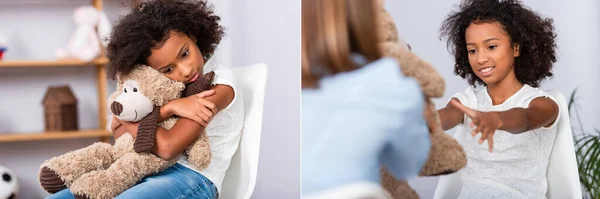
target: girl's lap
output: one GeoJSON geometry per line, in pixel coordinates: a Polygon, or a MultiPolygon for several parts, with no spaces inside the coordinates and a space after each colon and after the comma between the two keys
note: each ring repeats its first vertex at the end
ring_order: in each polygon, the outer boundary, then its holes
{"type": "MultiPolygon", "coordinates": [[[[143,178],[140,182],[116,197],[117,199],[140,198],[191,198],[212,199],[217,197],[216,189],[212,182],[202,175],[178,163],[162,172],[154,175],[143,178]]],[[[69,189],[65,189],[50,196],[48,199],[59,199],[74,198],[69,189]]]]}

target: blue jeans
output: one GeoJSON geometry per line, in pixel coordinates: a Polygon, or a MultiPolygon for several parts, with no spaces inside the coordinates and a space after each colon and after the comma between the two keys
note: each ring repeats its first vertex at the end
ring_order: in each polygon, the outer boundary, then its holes
{"type": "MultiPolygon", "coordinates": [[[[173,166],[160,173],[150,176],[144,178],[137,184],[116,197],[118,199],[144,198],[149,199],[153,198],[160,199],[180,199],[187,198],[210,199],[217,199],[217,191],[215,186],[208,178],[178,163],[173,166]]],[[[74,198],[69,189],[64,189],[46,198],[49,199],[74,199],[74,198]]]]}

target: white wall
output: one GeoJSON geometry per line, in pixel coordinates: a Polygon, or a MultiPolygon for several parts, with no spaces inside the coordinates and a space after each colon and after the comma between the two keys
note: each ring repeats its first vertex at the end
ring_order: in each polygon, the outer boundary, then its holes
{"type": "Polygon", "coordinates": [[[300,1],[257,0],[249,1],[237,1],[225,0],[223,1],[214,1],[216,10],[220,14],[226,30],[226,35],[215,54],[221,64],[237,67],[260,62],[266,63],[269,67],[266,91],[263,124],[257,182],[253,198],[299,198],[300,190],[300,71],[300,1]]]}
{"type": "MultiPolygon", "coordinates": [[[[236,1],[214,1],[216,10],[221,16],[227,35],[219,47],[216,55],[220,63],[226,66],[241,66],[263,61],[269,65],[269,76],[267,82],[259,171],[254,198],[299,198],[300,144],[299,106],[300,102],[299,54],[300,50],[300,1],[278,1],[274,0],[236,1]]],[[[94,67],[84,67],[52,68],[0,68],[0,133],[23,133],[43,131],[43,121],[41,101],[47,85],[69,84],[79,101],[79,122],[82,129],[98,128],[97,119],[97,99],[94,67]]],[[[9,34],[9,48],[4,60],[42,59],[52,59],[56,48],[66,45],[74,26],[71,20],[72,11],[78,6],[87,5],[89,1],[68,0],[60,1],[0,1],[0,33],[9,34]]],[[[0,143],[0,164],[5,164],[19,175],[21,189],[18,198],[41,198],[47,195],[38,185],[37,176],[38,167],[46,159],[73,150],[84,147],[98,140],[92,139],[65,140],[28,142],[0,143]]],[[[120,0],[105,0],[104,5],[110,20],[114,21],[127,10],[120,0]]],[[[109,83],[109,93],[114,91],[114,83],[109,83]]]]}
{"type": "MultiPolygon", "coordinates": [[[[597,120],[600,111],[600,107],[597,102],[600,98],[597,89],[600,81],[597,77],[600,73],[595,59],[599,51],[600,19],[599,15],[600,2],[592,0],[575,0],[571,1],[561,0],[524,0],[525,5],[548,17],[554,18],[554,23],[558,37],[558,59],[554,69],[554,78],[542,83],[542,89],[560,90],[568,98],[575,87],[579,87],[579,103],[581,107],[580,111],[584,128],[589,131],[594,127],[598,128],[597,120]]],[[[466,81],[453,74],[453,58],[446,48],[446,40],[439,41],[439,28],[446,15],[453,9],[458,0],[450,1],[431,0],[413,1],[398,1],[388,0],[385,6],[394,18],[397,24],[400,36],[411,45],[414,52],[434,65],[437,70],[443,75],[446,81],[446,91],[444,97],[434,100],[438,108],[443,107],[452,94],[463,91],[468,85],[466,81]]],[[[432,198],[437,183],[438,177],[428,177],[411,180],[410,183],[422,198],[432,198]]],[[[449,130],[448,133],[453,134],[455,130],[449,130]]]]}
{"type": "Polygon", "coordinates": [[[280,0],[254,0],[250,1],[231,1],[231,14],[232,18],[228,33],[232,43],[232,65],[237,66],[259,62],[266,62],[269,66],[269,76],[267,80],[263,127],[257,182],[253,198],[299,198],[300,190],[300,1],[280,0]]]}

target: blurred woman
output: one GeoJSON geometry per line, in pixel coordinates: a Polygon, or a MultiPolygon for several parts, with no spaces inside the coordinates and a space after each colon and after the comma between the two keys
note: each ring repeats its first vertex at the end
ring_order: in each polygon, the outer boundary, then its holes
{"type": "Polygon", "coordinates": [[[382,166],[398,179],[406,179],[416,176],[426,160],[430,146],[427,127],[423,116],[424,104],[422,93],[416,81],[402,75],[399,64],[392,58],[384,58],[378,46],[381,39],[377,24],[379,5],[375,1],[353,0],[302,0],[302,191],[304,195],[315,194],[340,187],[360,183],[379,184],[380,168],[382,166]]]}

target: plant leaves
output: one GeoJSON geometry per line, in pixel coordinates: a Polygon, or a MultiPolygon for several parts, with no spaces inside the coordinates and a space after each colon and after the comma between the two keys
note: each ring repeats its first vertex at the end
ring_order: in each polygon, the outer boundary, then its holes
{"type": "Polygon", "coordinates": [[[575,95],[577,91],[577,86],[572,93],[569,98],[568,107],[569,111],[569,115],[571,115],[572,106],[575,102],[575,95]]]}

